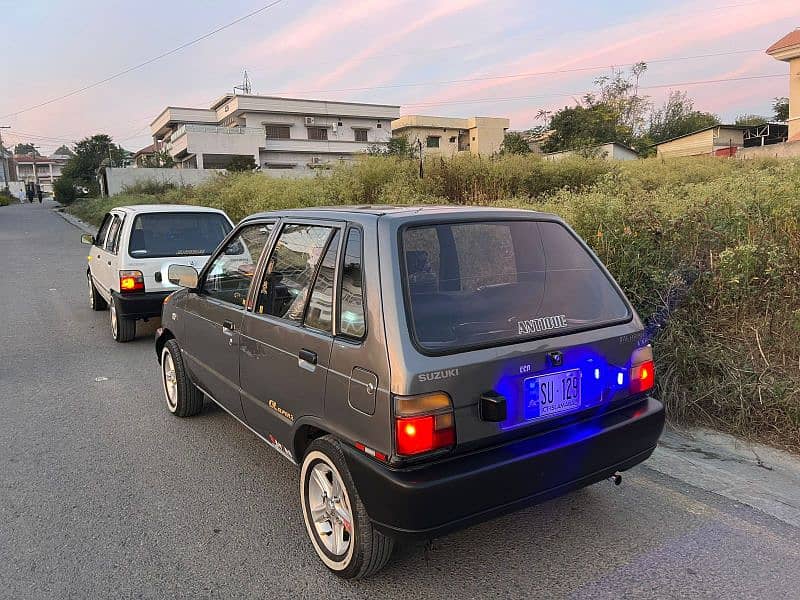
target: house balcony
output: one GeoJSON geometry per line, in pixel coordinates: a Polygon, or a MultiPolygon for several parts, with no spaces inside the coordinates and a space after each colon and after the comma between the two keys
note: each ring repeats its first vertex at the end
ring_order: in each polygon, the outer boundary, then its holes
{"type": "Polygon", "coordinates": [[[366,153],[371,146],[378,145],[385,145],[387,142],[360,142],[341,140],[278,139],[266,139],[264,149],[269,152],[285,152],[300,153],[323,154],[339,154],[346,155],[366,153]]]}
{"type": "Polygon", "coordinates": [[[260,148],[264,147],[265,133],[262,128],[244,127],[225,127],[205,125],[185,124],[177,128],[166,140],[165,148],[174,159],[194,154],[249,155],[257,157],[260,148]]]}

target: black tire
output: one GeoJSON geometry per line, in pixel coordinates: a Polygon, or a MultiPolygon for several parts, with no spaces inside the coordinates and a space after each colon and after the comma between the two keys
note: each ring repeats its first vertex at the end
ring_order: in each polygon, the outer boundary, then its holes
{"type": "Polygon", "coordinates": [[[195,415],[202,411],[204,395],[192,382],[183,363],[180,347],[175,339],[170,339],[165,343],[160,357],[161,369],[161,381],[167,407],[170,412],[179,417],[189,417],[195,415]],[[174,398],[170,398],[172,389],[169,385],[167,369],[170,362],[174,372],[174,398]]]}
{"type": "Polygon", "coordinates": [[[112,295],[112,302],[110,308],[110,320],[112,336],[115,341],[122,343],[129,342],[135,338],[136,326],[136,320],[119,316],[119,310],[117,298],[112,295]]]}
{"type": "Polygon", "coordinates": [[[344,579],[362,579],[372,575],[384,567],[390,558],[394,545],[394,539],[385,535],[375,528],[366,511],[354,484],[338,441],[330,435],[315,439],[309,446],[303,460],[300,477],[300,495],[303,517],[306,529],[315,551],[320,559],[331,572],[344,579]],[[345,500],[349,500],[352,517],[351,531],[349,533],[349,544],[343,553],[335,555],[327,549],[311,519],[311,509],[309,501],[309,486],[314,468],[318,463],[338,474],[346,493],[345,500]]]}
{"type": "Polygon", "coordinates": [[[90,272],[87,270],[87,287],[88,289],[90,306],[93,311],[102,311],[108,309],[108,304],[104,298],[100,295],[95,286],[90,272]]]}

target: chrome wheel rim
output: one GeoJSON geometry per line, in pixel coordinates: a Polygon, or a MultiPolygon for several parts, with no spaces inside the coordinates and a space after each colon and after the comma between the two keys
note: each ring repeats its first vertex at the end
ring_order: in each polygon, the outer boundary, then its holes
{"type": "Polygon", "coordinates": [[[353,522],[351,505],[344,485],[338,473],[324,462],[318,462],[312,469],[308,477],[308,492],[307,497],[310,520],[319,540],[327,551],[336,557],[346,555],[352,542],[353,522]]]}
{"type": "Polygon", "coordinates": [[[110,309],[110,314],[112,334],[115,340],[118,335],[118,326],[116,310],[114,305],[112,302],[110,309]]]}
{"type": "Polygon", "coordinates": [[[165,349],[162,359],[162,382],[166,400],[168,407],[171,412],[175,411],[177,407],[177,378],[173,359],[169,351],[165,349]]]}

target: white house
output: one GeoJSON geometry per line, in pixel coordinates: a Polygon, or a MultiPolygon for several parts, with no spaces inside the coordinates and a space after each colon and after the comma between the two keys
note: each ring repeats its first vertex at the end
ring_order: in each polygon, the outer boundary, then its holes
{"type": "Polygon", "coordinates": [[[237,156],[252,157],[263,171],[293,170],[299,175],[366,153],[371,146],[385,146],[391,138],[391,122],[399,116],[400,106],[230,94],[222,97],[206,109],[175,107],[166,107],[150,125],[154,142],[167,150],[180,168],[224,168],[237,156]]]}
{"type": "Polygon", "coordinates": [[[615,142],[608,143],[577,150],[569,150],[549,153],[542,156],[547,160],[559,160],[570,156],[577,155],[593,157],[609,160],[635,160],[639,158],[638,153],[628,146],[615,142]]]}

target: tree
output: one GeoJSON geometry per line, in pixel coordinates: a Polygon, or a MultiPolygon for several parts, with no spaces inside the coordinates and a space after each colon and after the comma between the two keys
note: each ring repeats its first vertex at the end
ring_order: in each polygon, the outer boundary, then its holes
{"type": "Polygon", "coordinates": [[[608,75],[594,80],[598,91],[588,93],[573,107],[566,107],[552,114],[542,111],[538,114],[540,118],[549,118],[548,126],[552,133],[541,147],[546,152],[565,150],[583,149],[604,143],[616,142],[634,146],[645,125],[647,113],[651,105],[648,97],[639,95],[639,80],[648,67],[645,63],[636,63],[628,73],[615,69],[608,75]]]}
{"type": "Polygon", "coordinates": [[[146,168],[171,168],[175,166],[175,162],[172,156],[165,150],[159,150],[147,155],[142,158],[142,166],[146,168]]]}
{"type": "Polygon", "coordinates": [[[754,114],[744,114],[738,116],[735,121],[734,124],[738,126],[754,126],[763,125],[768,122],[768,118],[766,117],[754,114]]]}
{"type": "Polygon", "coordinates": [[[789,120],[789,102],[788,98],[784,97],[776,97],[772,105],[774,113],[774,117],[776,121],[785,122],[789,120]]]}
{"type": "Polygon", "coordinates": [[[720,124],[719,118],[713,114],[695,110],[693,100],[689,98],[685,92],[673,91],[668,95],[667,99],[661,107],[652,111],[650,115],[648,128],[645,136],[646,145],[656,144],[672,138],[679,137],[705,128],[720,124]]]}
{"type": "Polygon", "coordinates": [[[242,172],[255,170],[257,166],[254,157],[251,155],[237,155],[232,158],[226,167],[229,172],[242,172]]]}
{"type": "Polygon", "coordinates": [[[500,150],[501,154],[527,154],[531,152],[531,149],[525,137],[519,132],[510,132],[506,133],[500,150]]]}
{"type": "Polygon", "coordinates": [[[14,146],[14,154],[21,155],[27,155],[34,154],[37,156],[41,156],[39,152],[35,149],[33,144],[29,143],[19,143],[14,146]]]}
{"type": "Polygon", "coordinates": [[[65,186],[68,182],[73,186],[87,187],[92,195],[99,193],[99,186],[97,182],[97,172],[101,166],[120,166],[128,153],[119,146],[113,143],[111,137],[105,134],[97,134],[90,137],[85,138],[76,144],[73,157],[69,159],[63,169],[61,178],[65,180],[65,186]]]}

